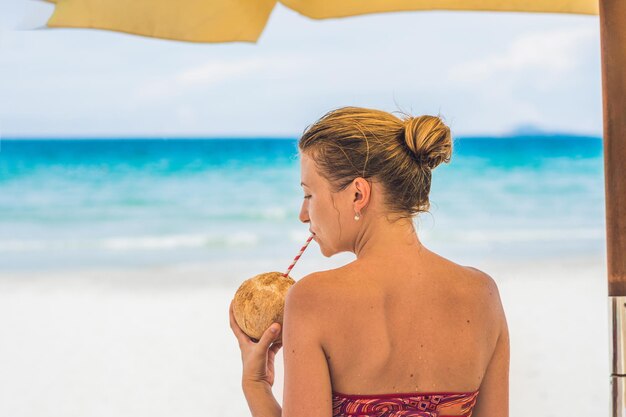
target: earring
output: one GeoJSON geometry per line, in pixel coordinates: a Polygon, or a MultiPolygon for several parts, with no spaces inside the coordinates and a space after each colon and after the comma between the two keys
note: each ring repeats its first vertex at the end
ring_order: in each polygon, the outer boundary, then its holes
{"type": "Polygon", "coordinates": [[[357,212],[354,217],[354,220],[357,221],[359,220],[360,216],[357,212]]]}

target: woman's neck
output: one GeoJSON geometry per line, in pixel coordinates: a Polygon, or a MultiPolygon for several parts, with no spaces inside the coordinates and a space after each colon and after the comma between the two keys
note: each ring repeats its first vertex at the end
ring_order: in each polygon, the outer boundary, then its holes
{"type": "Polygon", "coordinates": [[[408,219],[403,219],[392,223],[384,218],[381,218],[376,221],[371,222],[364,227],[355,240],[354,252],[359,260],[374,258],[379,259],[383,257],[394,257],[404,253],[424,250],[425,248],[420,241],[415,230],[412,220],[408,219]]]}

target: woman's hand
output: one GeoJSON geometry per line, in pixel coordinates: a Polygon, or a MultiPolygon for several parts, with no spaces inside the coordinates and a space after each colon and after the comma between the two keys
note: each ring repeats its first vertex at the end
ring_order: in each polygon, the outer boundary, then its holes
{"type": "Polygon", "coordinates": [[[242,356],[243,368],[242,385],[253,383],[267,383],[271,389],[274,382],[274,362],[275,356],[282,346],[282,342],[280,338],[280,323],[274,323],[265,331],[260,340],[256,342],[243,332],[235,320],[233,311],[232,300],[229,307],[230,326],[234,334],[238,341],[242,356]],[[275,334],[271,331],[276,328],[275,334]]]}

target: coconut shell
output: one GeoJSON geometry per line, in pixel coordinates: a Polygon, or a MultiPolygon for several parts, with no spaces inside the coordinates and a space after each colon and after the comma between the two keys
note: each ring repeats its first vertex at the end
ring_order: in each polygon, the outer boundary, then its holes
{"type": "Polygon", "coordinates": [[[257,341],[272,323],[279,322],[282,327],[285,300],[288,290],[295,282],[290,276],[285,277],[281,272],[270,272],[257,275],[244,281],[238,289],[234,297],[233,306],[233,314],[238,325],[248,336],[257,341]]]}

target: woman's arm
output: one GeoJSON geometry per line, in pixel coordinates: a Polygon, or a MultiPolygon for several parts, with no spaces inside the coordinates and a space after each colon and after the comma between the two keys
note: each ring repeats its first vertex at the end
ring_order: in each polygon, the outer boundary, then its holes
{"type": "Polygon", "coordinates": [[[243,383],[242,386],[244,394],[251,412],[252,417],[280,417],[282,413],[282,409],[280,405],[276,400],[270,386],[264,383],[243,383]]]}
{"type": "Polygon", "coordinates": [[[490,276],[490,292],[493,298],[492,301],[494,310],[499,318],[500,326],[500,333],[493,353],[480,386],[477,401],[472,413],[473,417],[509,417],[509,378],[510,346],[508,326],[496,284],[490,276]]]}

